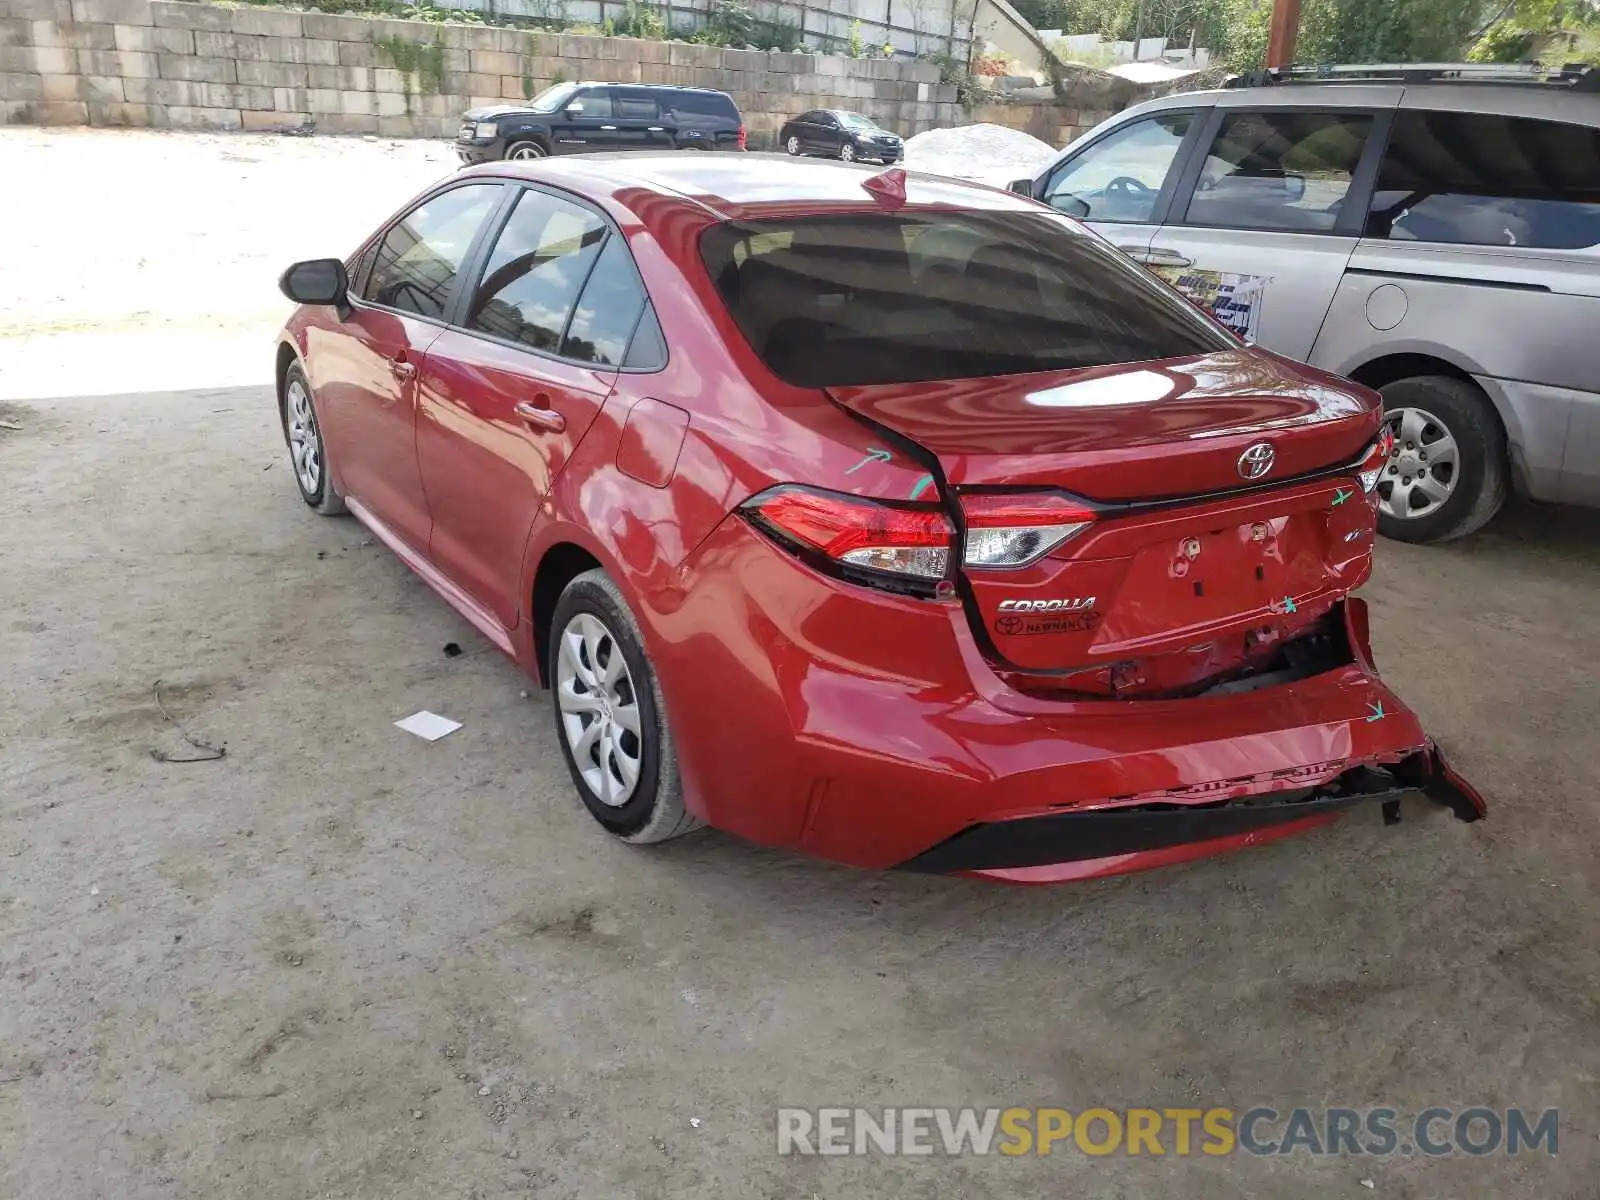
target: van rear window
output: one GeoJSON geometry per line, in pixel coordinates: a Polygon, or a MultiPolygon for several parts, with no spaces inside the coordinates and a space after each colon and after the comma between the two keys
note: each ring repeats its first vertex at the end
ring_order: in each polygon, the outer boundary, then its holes
{"type": "Polygon", "coordinates": [[[1203,354],[1236,346],[1225,333],[1112,247],[1050,214],[970,211],[826,216],[720,223],[702,235],[702,258],[732,316],[753,349],[778,377],[798,387],[830,387],[982,377],[1099,366],[1203,354]]]}

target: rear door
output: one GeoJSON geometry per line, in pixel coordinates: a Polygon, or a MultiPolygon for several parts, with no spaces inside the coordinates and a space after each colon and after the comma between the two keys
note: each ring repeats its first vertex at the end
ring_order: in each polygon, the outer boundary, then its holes
{"type": "Polygon", "coordinates": [[[1181,171],[1195,144],[1208,108],[1180,108],[1153,113],[1107,130],[1054,166],[1035,186],[1035,197],[1088,225],[1136,260],[1144,263],[1152,234],[1166,214],[1181,171]]]}
{"type": "Polygon", "coordinates": [[[1302,361],[1308,358],[1365,221],[1367,202],[1399,88],[1338,88],[1319,91],[1315,104],[1262,106],[1259,92],[1246,89],[1220,98],[1202,132],[1202,147],[1182,175],[1168,217],[1148,245],[1145,264],[1240,336],[1302,361]]]}
{"type": "Polygon", "coordinates": [[[666,129],[653,92],[646,88],[632,88],[620,87],[613,91],[613,123],[616,127],[617,149],[637,151],[672,149],[672,140],[666,129]]]}
{"type": "Polygon", "coordinates": [[[643,290],[625,243],[598,212],[570,197],[530,188],[522,192],[492,245],[477,256],[484,261],[475,290],[457,305],[449,327],[433,345],[422,383],[417,455],[434,518],[430,552],[436,564],[505,629],[516,624],[523,555],[537,508],[613,389],[627,342],[644,306],[643,290]]]}

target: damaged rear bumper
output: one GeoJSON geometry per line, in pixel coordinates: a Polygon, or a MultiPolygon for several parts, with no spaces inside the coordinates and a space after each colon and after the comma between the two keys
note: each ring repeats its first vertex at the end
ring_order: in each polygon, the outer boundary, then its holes
{"type": "Polygon", "coordinates": [[[1423,749],[1391,766],[1356,766],[1320,786],[1285,790],[1208,804],[1156,803],[1101,810],[1060,812],[972,826],[901,865],[917,872],[975,874],[1018,882],[1052,882],[1152,867],[1266,841],[1324,823],[1353,806],[1380,804],[1386,824],[1399,822],[1401,799],[1418,793],[1451,809],[1458,820],[1475,821],[1486,814],[1483,798],[1451,769],[1431,742],[1423,749]]]}

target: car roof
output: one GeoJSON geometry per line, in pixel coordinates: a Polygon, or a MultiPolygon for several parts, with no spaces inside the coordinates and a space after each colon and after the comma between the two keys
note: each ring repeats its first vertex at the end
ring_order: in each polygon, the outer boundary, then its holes
{"type": "MultiPolygon", "coordinates": [[[[608,200],[634,212],[639,208],[636,194],[641,188],[659,199],[676,200],[712,219],[754,219],[765,216],[885,211],[886,205],[862,185],[887,171],[837,163],[743,154],[737,153],[596,154],[489,164],[465,173],[521,178],[567,188],[595,200],[608,200]]],[[[905,179],[906,201],[895,209],[963,208],[1038,212],[1035,202],[1002,190],[960,180],[891,168],[905,179]]]]}
{"type": "Polygon", "coordinates": [[[613,87],[643,90],[701,94],[728,97],[729,93],[715,89],[682,85],[590,80],[583,80],[572,85],[579,88],[613,87]]]}

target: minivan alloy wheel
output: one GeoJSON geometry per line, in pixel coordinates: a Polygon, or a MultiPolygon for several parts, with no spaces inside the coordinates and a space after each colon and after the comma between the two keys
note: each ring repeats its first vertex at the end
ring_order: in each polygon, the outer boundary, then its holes
{"type": "Polygon", "coordinates": [[[634,683],[621,648],[611,630],[594,614],[582,612],[575,614],[561,632],[557,660],[557,701],[567,742],[583,783],[600,802],[611,807],[620,807],[630,799],[640,778],[642,749],[640,713],[634,683]]]}
{"type": "Polygon", "coordinates": [[[287,389],[287,431],[292,460],[299,484],[308,497],[317,494],[322,474],[322,449],[311,399],[305,384],[299,378],[289,381],[287,389]]]}
{"type": "Polygon", "coordinates": [[[1377,485],[1381,511],[1395,520],[1411,520],[1434,514],[1455,492],[1460,472],[1460,453],[1454,435],[1439,418],[1427,410],[1415,407],[1402,407],[1387,412],[1386,422],[1394,435],[1394,449],[1377,485]]]}

